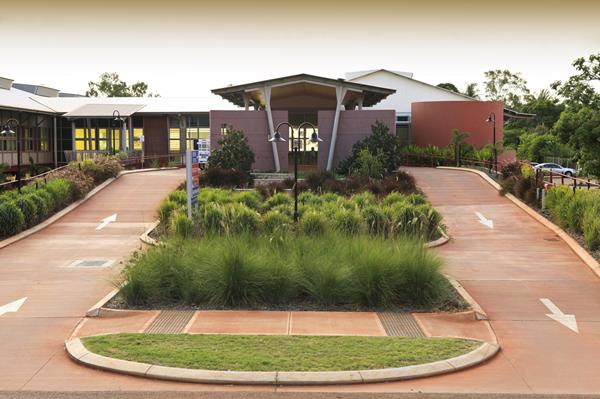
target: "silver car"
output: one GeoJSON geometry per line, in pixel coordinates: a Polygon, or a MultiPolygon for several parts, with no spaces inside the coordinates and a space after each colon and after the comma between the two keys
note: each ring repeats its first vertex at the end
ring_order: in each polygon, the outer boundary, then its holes
{"type": "Polygon", "coordinates": [[[540,163],[542,164],[535,165],[534,168],[536,169],[540,169],[546,171],[550,171],[555,173],[562,174],[568,176],[575,176],[576,174],[576,170],[571,168],[567,168],[555,163],[540,163]]]}

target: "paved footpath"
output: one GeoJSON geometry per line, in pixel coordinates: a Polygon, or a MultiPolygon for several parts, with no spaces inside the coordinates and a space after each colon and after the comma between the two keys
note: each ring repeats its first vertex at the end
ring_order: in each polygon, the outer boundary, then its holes
{"type": "Polygon", "coordinates": [[[204,391],[234,390],[352,392],[404,392],[599,393],[600,386],[600,281],[564,243],[508,200],[502,197],[477,175],[459,171],[411,168],[420,185],[437,208],[443,213],[454,241],[436,250],[447,259],[447,271],[457,277],[488,313],[504,350],[489,362],[473,369],[442,376],[412,381],[363,385],[316,387],[241,387],[187,384],[148,380],[92,370],[75,364],[66,357],[62,346],[88,308],[111,289],[109,279],[114,278],[117,267],[101,270],[65,269],[64,265],[83,257],[98,257],[120,259],[139,246],[137,237],[153,219],[153,212],[163,196],[176,186],[181,174],[165,172],[124,176],[78,209],[45,230],[0,251],[0,305],[26,296],[29,298],[18,313],[10,313],[0,316],[0,390],[163,391],[187,390],[204,391]],[[566,314],[576,314],[580,333],[574,332],[546,316],[550,312],[539,299],[548,298],[566,314]],[[99,220],[116,212],[120,215],[118,221],[99,231],[94,230],[99,220]],[[494,230],[479,223],[475,211],[494,221],[494,230]]]}

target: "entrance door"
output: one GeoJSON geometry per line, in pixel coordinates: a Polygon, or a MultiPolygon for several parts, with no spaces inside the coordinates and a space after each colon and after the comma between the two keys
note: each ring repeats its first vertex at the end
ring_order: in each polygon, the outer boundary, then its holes
{"type": "MultiPolygon", "coordinates": [[[[294,164],[293,145],[298,149],[298,171],[308,171],[317,170],[318,166],[318,143],[313,143],[310,141],[313,131],[312,127],[306,126],[299,130],[295,127],[293,132],[294,140],[291,140],[292,134],[291,128],[289,133],[288,150],[288,171],[294,171],[294,164]]],[[[289,112],[289,123],[293,126],[297,127],[304,122],[308,122],[314,125],[318,130],[318,120],[316,112],[289,112]]]]}

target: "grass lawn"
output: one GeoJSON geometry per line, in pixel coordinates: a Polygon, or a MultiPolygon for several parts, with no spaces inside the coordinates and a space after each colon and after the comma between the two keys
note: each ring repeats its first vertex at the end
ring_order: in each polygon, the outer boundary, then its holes
{"type": "Polygon", "coordinates": [[[316,336],[282,336],[155,334],[141,334],[130,333],[83,338],[84,345],[92,352],[105,356],[121,359],[166,366],[199,369],[249,371],[329,371],[374,369],[406,366],[426,363],[446,359],[467,353],[479,346],[480,342],[462,339],[438,338],[316,336]]]}

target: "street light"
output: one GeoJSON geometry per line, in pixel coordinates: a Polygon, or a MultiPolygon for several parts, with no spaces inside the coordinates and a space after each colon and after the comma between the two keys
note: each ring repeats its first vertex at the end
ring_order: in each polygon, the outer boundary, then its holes
{"type": "Polygon", "coordinates": [[[21,191],[21,147],[19,131],[21,126],[17,119],[11,118],[6,121],[2,126],[3,126],[2,130],[0,134],[4,136],[11,135],[9,136],[15,135],[17,143],[16,147],[17,153],[17,172],[16,176],[18,189],[19,194],[21,191]],[[16,132],[11,128],[11,125],[15,126],[16,132]]]}
{"type": "Polygon", "coordinates": [[[497,159],[496,138],[496,116],[494,112],[491,112],[486,120],[487,123],[493,123],[493,160],[494,170],[497,175],[497,159]]]}
{"type": "MultiPolygon", "coordinates": [[[[298,168],[298,155],[299,147],[294,137],[294,126],[293,126],[287,122],[281,122],[276,128],[274,133],[270,135],[268,141],[271,142],[285,142],[279,131],[282,126],[286,125],[291,131],[290,139],[292,144],[292,149],[294,160],[294,212],[293,216],[295,225],[298,223],[298,174],[297,176],[298,168]]],[[[316,127],[312,124],[308,122],[303,122],[297,127],[298,131],[302,128],[310,127],[313,131],[311,135],[310,142],[315,143],[322,142],[323,140],[319,138],[316,127]]]]}
{"type": "MultiPolygon", "coordinates": [[[[116,108],[113,112],[113,115],[114,121],[120,123],[120,135],[119,146],[119,150],[121,150],[121,148],[125,149],[125,139],[124,135],[125,133],[124,124],[125,120],[121,117],[120,113],[116,108]]],[[[111,142],[112,140],[112,133],[111,135],[111,142]]],[[[113,149],[113,154],[114,152],[114,147],[113,149]]]]}

